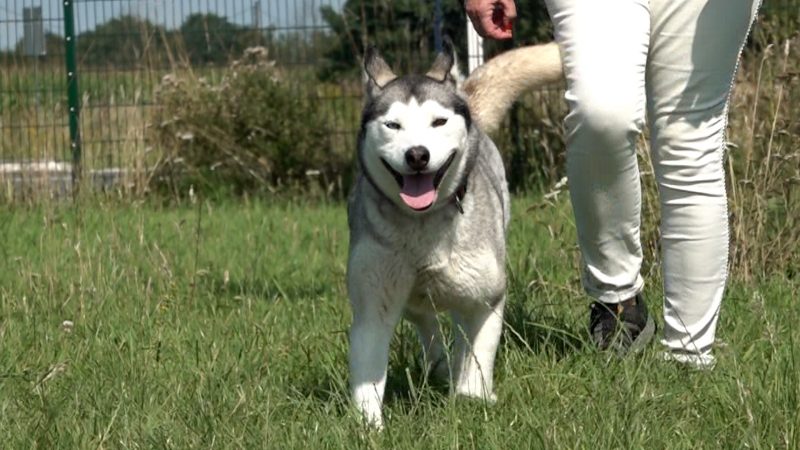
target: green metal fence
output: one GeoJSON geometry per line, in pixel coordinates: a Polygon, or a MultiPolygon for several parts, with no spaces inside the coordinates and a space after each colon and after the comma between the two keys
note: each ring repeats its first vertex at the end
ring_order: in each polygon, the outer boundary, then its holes
{"type": "MultiPolygon", "coordinates": [[[[18,182],[26,176],[35,177],[42,172],[62,174],[64,190],[82,166],[89,173],[104,176],[130,170],[146,170],[150,148],[147,135],[159,85],[165,75],[183,70],[199,71],[202,76],[214,78],[249,45],[269,46],[273,57],[286,67],[313,68],[320,55],[312,43],[331,30],[320,14],[323,7],[340,12],[344,0],[4,0],[0,5],[0,175],[14,173],[18,182]]],[[[351,123],[358,112],[332,108],[337,117],[330,117],[331,130],[345,137],[353,128],[344,129],[340,124],[351,123]]],[[[315,95],[322,102],[336,102],[353,93],[334,91],[315,95]]],[[[301,96],[311,91],[297,87],[301,96]]]]}
{"type": "MultiPolygon", "coordinates": [[[[270,57],[290,72],[300,95],[312,96],[324,113],[327,130],[335,137],[331,145],[342,148],[352,146],[358,119],[358,87],[354,61],[365,40],[379,42],[404,69],[429,60],[433,38],[434,1],[402,2],[390,8],[379,0],[4,0],[0,5],[0,174],[36,169],[63,174],[65,190],[80,166],[94,176],[113,176],[121,171],[146,171],[152,144],[147,138],[159,84],[166,74],[188,69],[213,79],[233,59],[239,57],[246,46],[261,45],[270,49],[270,57]],[[384,8],[384,15],[376,23],[366,24],[341,12],[348,1],[355,11],[384,8]]],[[[785,23],[791,34],[800,17],[800,0],[767,1],[763,11],[785,23]]],[[[459,42],[464,40],[464,19],[459,0],[443,0],[445,31],[459,42]]],[[[542,36],[536,24],[544,10],[540,2],[530,2],[535,13],[529,34],[542,36]]]]}

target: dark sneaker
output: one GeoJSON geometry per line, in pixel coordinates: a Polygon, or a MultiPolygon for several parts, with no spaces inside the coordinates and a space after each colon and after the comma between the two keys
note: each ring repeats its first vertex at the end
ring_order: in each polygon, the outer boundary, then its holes
{"type": "Polygon", "coordinates": [[[601,350],[614,350],[619,356],[640,351],[652,338],[655,333],[655,323],[649,315],[641,294],[639,294],[633,298],[616,304],[610,303],[594,302],[591,306],[589,331],[592,342],[601,350]]]}

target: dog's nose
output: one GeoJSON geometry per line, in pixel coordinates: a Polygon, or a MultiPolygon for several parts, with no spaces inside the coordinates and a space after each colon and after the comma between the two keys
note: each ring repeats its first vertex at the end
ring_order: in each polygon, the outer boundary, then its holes
{"type": "Polygon", "coordinates": [[[430,154],[427,148],[420,146],[416,146],[407,150],[405,154],[405,159],[408,166],[415,171],[421,171],[428,165],[430,158],[430,154]]]}

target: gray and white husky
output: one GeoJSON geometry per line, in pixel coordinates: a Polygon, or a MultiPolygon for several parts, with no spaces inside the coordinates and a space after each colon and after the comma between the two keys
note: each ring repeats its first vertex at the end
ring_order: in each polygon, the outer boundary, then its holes
{"type": "Polygon", "coordinates": [[[457,86],[452,49],[438,55],[428,74],[397,77],[373,48],[365,56],[366,98],[358,141],[358,157],[361,171],[349,203],[348,213],[350,238],[347,285],[354,318],[350,333],[350,384],[355,405],[371,425],[382,428],[381,406],[385,388],[390,340],[401,316],[413,323],[418,331],[427,370],[437,377],[449,379],[453,393],[494,402],[493,367],[501,334],[506,296],[506,232],[510,215],[510,203],[503,163],[498,150],[481,128],[495,128],[508,106],[522,90],[556,80],[562,75],[556,46],[529,47],[525,56],[535,62],[510,79],[503,62],[519,61],[519,57],[496,60],[464,82],[469,95],[457,86]],[[435,314],[448,310],[453,318],[454,349],[450,358],[435,314]]]}

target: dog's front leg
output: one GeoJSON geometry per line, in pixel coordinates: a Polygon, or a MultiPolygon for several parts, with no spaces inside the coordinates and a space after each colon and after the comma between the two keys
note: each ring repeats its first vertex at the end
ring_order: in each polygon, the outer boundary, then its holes
{"type": "Polygon", "coordinates": [[[350,383],[354,404],[369,424],[380,429],[383,425],[381,408],[386,381],[389,347],[393,332],[401,316],[409,295],[413,279],[410,274],[405,274],[399,264],[392,264],[391,258],[359,258],[357,253],[352,255],[348,269],[348,287],[353,313],[353,322],[350,332],[350,351],[349,355],[350,383]]]}
{"type": "Polygon", "coordinates": [[[455,351],[454,390],[458,394],[493,402],[497,399],[493,391],[493,372],[495,359],[502,331],[505,296],[496,303],[476,306],[465,311],[460,311],[454,314],[456,328],[455,351]]]}

